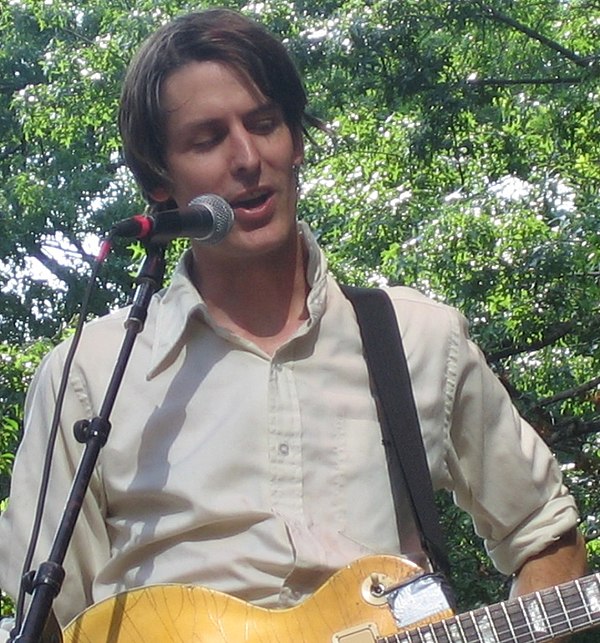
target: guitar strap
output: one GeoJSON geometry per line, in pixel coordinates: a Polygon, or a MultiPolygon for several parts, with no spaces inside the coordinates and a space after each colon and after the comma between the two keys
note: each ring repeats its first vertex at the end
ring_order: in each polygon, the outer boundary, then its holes
{"type": "Polygon", "coordinates": [[[383,290],[372,288],[363,288],[341,285],[342,291],[352,304],[357,316],[367,364],[378,405],[383,438],[391,481],[399,534],[406,534],[405,496],[401,489],[407,490],[414,519],[422,546],[435,569],[449,575],[449,564],[418,419],[407,363],[396,316],[391,300],[383,290]]]}

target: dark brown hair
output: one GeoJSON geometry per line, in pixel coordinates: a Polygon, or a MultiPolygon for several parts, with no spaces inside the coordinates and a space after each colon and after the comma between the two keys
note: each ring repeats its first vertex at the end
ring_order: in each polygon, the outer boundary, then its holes
{"type": "Polygon", "coordinates": [[[151,192],[156,188],[169,186],[170,182],[165,162],[165,112],[162,106],[161,95],[162,85],[171,73],[192,61],[221,61],[243,75],[267,97],[281,107],[286,123],[295,137],[301,137],[308,125],[320,126],[320,121],[306,114],[307,98],[300,76],[284,46],[262,26],[241,14],[225,9],[210,9],[180,16],[158,30],[146,40],[130,64],[123,85],[120,107],[119,120],[125,159],[139,184],[146,199],[152,203],[151,192]]]}

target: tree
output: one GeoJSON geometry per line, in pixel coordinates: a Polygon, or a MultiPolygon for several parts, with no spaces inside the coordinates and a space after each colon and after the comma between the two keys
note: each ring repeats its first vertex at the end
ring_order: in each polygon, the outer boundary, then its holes
{"type": "Polygon", "coordinates": [[[335,143],[315,150],[317,177],[308,180],[305,210],[329,249],[333,268],[342,279],[408,283],[461,308],[472,322],[472,332],[524,415],[534,424],[572,471],[570,480],[588,522],[590,538],[596,535],[598,499],[589,489],[598,474],[599,280],[598,170],[593,158],[598,146],[597,109],[597,52],[593,49],[596,28],[589,12],[598,12],[598,4],[545,2],[512,3],[450,2],[388,3],[346,4],[347,11],[307,29],[312,47],[305,60],[309,81],[320,87],[337,82],[341,90],[333,101],[323,98],[323,109],[335,125],[335,143]],[[315,67],[309,64],[319,55],[323,64],[315,67]],[[335,191],[341,181],[350,191],[335,191]]]}
{"type": "MultiPolygon", "coordinates": [[[[303,173],[302,212],[327,250],[332,269],[343,281],[358,283],[406,283],[460,308],[472,322],[472,333],[519,408],[554,449],[579,500],[591,553],[597,552],[600,403],[600,218],[598,208],[600,134],[598,104],[600,4],[594,0],[462,0],[355,0],[318,2],[269,0],[263,3],[225,2],[258,17],[287,41],[305,77],[314,112],[328,122],[332,133],[315,135],[303,173]]],[[[4,254],[0,328],[10,354],[31,338],[58,336],[75,312],[93,253],[88,249],[90,235],[103,235],[113,222],[139,210],[141,202],[120,157],[116,118],[119,81],[130,54],[145,35],[187,6],[180,1],[128,3],[87,0],[77,3],[0,0],[0,26],[5,35],[0,57],[0,173],[0,241],[4,254]],[[22,272],[33,257],[59,280],[52,283],[22,272]],[[51,250],[62,239],[78,259],[51,250]]],[[[456,579],[465,602],[486,601],[498,593],[498,580],[476,552],[462,516],[445,507],[458,559],[473,562],[472,575],[456,579]],[[494,578],[487,587],[480,577],[494,578]]],[[[104,269],[92,311],[96,315],[125,300],[129,287],[129,254],[117,248],[104,269]]],[[[8,417],[18,421],[18,402],[8,417]]]]}

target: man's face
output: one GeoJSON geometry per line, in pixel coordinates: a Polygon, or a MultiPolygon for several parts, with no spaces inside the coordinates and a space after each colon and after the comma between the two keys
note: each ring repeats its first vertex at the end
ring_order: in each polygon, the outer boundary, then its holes
{"type": "Polygon", "coordinates": [[[279,107],[271,102],[242,77],[220,62],[206,61],[189,63],[172,73],[165,82],[162,98],[167,114],[166,129],[167,138],[166,163],[171,180],[168,196],[173,197],[179,207],[185,207],[197,195],[212,193],[221,196],[232,205],[235,215],[234,227],[224,242],[210,250],[240,257],[272,251],[283,245],[295,233],[296,189],[295,166],[302,161],[303,149],[300,137],[293,137],[279,107]]]}

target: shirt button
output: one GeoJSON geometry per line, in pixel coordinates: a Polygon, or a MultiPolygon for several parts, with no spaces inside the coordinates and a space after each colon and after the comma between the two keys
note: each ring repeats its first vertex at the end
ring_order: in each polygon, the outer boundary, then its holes
{"type": "Polygon", "coordinates": [[[280,455],[287,456],[289,453],[289,445],[286,443],[280,443],[278,449],[280,455]]]}

